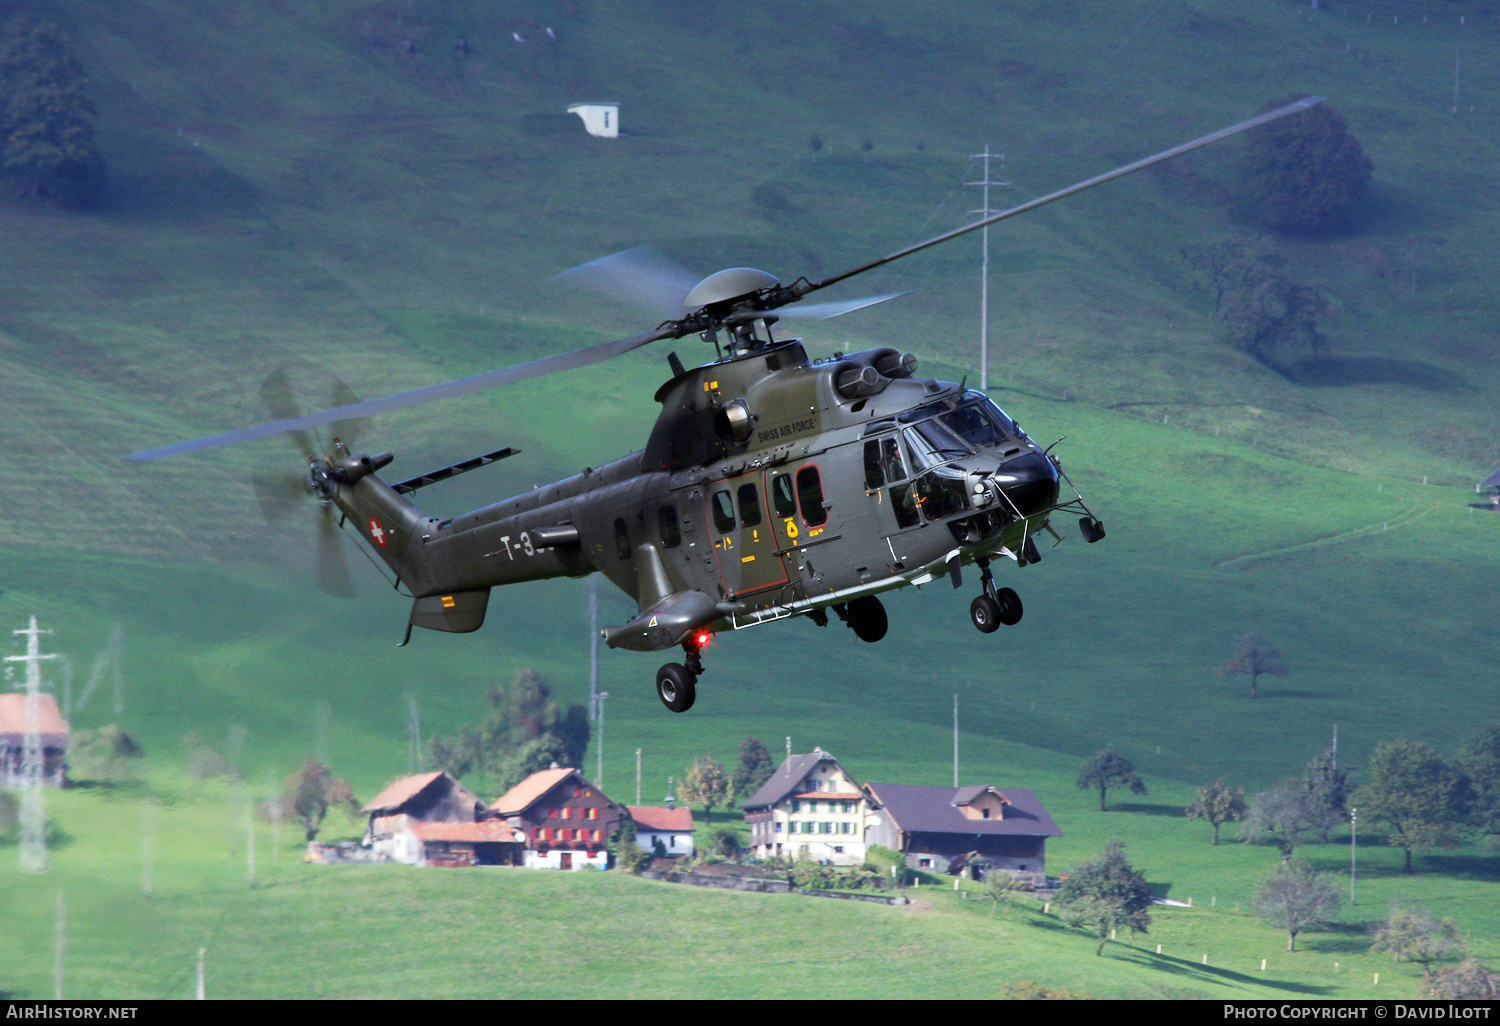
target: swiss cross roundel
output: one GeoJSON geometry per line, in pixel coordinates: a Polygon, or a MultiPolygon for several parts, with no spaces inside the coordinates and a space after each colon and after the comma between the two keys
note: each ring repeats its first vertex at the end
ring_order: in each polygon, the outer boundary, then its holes
{"type": "Polygon", "coordinates": [[[370,518],[368,522],[368,530],[372,539],[378,546],[383,547],[387,546],[388,532],[376,518],[370,518]]]}

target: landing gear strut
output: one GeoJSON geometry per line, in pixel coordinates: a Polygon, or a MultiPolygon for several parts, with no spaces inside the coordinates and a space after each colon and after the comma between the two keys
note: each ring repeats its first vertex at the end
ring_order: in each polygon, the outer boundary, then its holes
{"type": "Polygon", "coordinates": [[[975,561],[980,568],[984,592],[971,603],[970,610],[971,620],[976,628],[984,633],[992,633],[1001,625],[1014,625],[1020,621],[1023,615],[1023,608],[1019,595],[1010,588],[995,589],[989,559],[980,558],[975,561]]]}
{"type": "Polygon", "coordinates": [[[659,668],[656,678],[656,686],[659,698],[667,708],[676,713],[686,712],[693,706],[696,696],[696,680],[705,671],[700,656],[701,645],[696,634],[683,643],[686,664],[668,663],[659,668]]]}

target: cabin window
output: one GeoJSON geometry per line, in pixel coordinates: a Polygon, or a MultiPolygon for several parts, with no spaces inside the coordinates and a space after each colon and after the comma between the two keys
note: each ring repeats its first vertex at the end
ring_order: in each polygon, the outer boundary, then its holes
{"type": "Polygon", "coordinates": [[[784,519],[794,516],[796,512],[796,505],[791,476],[784,474],[774,476],[771,480],[773,507],[777,516],[784,519]]]}
{"type": "Polygon", "coordinates": [[[804,522],[810,527],[822,526],[828,519],[827,511],[823,507],[824,500],[819,469],[813,465],[807,465],[798,470],[796,476],[797,494],[804,522]]]}
{"type": "Polygon", "coordinates": [[[906,484],[892,486],[889,490],[892,508],[899,528],[906,528],[917,526],[920,520],[916,502],[912,494],[910,485],[906,484]]]}
{"type": "Polygon", "coordinates": [[[741,527],[753,527],[759,525],[762,519],[757,486],[753,483],[746,483],[738,488],[737,493],[740,523],[741,527]]]}
{"type": "Polygon", "coordinates": [[[866,488],[872,491],[881,487],[886,483],[880,459],[880,444],[878,440],[866,441],[864,448],[864,456],[866,488]]]}
{"type": "Polygon", "coordinates": [[[630,558],[631,549],[627,527],[624,518],[617,518],[614,522],[614,533],[618,556],[621,560],[630,558]]]}
{"type": "Polygon", "coordinates": [[[681,533],[676,508],[672,505],[660,507],[659,514],[659,529],[661,541],[664,548],[672,548],[678,546],[681,542],[681,533]]]}
{"type": "Polygon", "coordinates": [[[735,523],[733,503],[730,494],[727,490],[721,490],[714,493],[712,497],[712,514],[715,527],[719,533],[724,534],[734,530],[735,523]]]}

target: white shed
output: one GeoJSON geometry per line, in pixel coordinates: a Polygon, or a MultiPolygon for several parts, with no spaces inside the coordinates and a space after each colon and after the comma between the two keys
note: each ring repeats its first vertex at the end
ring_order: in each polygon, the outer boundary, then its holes
{"type": "Polygon", "coordinates": [[[618,103],[577,103],[568,107],[567,112],[579,115],[589,135],[605,138],[616,138],[618,134],[618,103]]]}

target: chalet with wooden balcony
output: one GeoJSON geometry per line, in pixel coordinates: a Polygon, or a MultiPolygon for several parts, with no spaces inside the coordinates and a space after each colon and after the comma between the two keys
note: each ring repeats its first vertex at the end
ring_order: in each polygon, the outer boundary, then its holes
{"type": "Polygon", "coordinates": [[[865,793],[832,755],[816,747],[812,753],[792,756],[783,762],[756,794],[742,804],[751,833],[752,853],[761,858],[780,856],[795,858],[804,853],[816,862],[837,865],[857,865],[864,862],[872,828],[877,824],[878,801],[865,793]]]}
{"type": "Polygon", "coordinates": [[[522,864],[530,868],[573,870],[588,868],[604,869],[608,867],[608,844],[626,814],[625,808],[611,801],[576,769],[554,767],[531,775],[491,804],[491,810],[523,834],[525,845],[522,864]]]}
{"type": "Polygon", "coordinates": [[[981,878],[986,872],[998,870],[1039,878],[1045,876],[1045,845],[1047,838],[1061,836],[1061,831],[1031,790],[980,785],[960,788],[870,783],[863,789],[880,808],[879,822],[870,833],[870,842],[903,852],[909,868],[981,878]]]}

